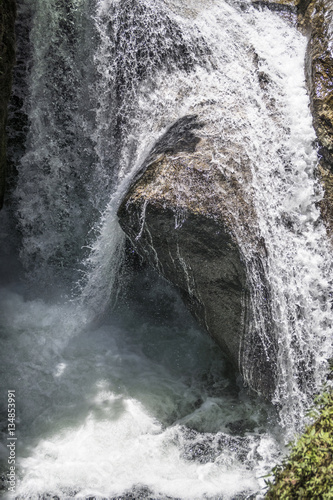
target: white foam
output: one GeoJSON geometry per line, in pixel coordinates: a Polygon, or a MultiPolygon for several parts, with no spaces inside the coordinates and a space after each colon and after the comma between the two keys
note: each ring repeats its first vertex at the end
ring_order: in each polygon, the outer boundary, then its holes
{"type": "MultiPolygon", "coordinates": [[[[49,493],[61,497],[112,496],[141,485],[150,488],[155,494],[193,500],[210,496],[232,498],[244,492],[256,493],[264,486],[261,478],[275,462],[281,446],[270,428],[271,410],[259,399],[252,399],[226,378],[223,361],[208,338],[203,339],[181,312],[181,322],[157,325],[151,318],[123,313],[122,321],[114,318],[99,328],[89,326],[93,316],[106,310],[116,287],[124,239],[115,214],[128,185],[157,138],[178,118],[202,108],[202,115],[219,131],[211,160],[225,173],[235,175],[238,167],[225,165],[220,145],[245,144],[253,177],[252,191],[256,193],[256,208],[269,256],[267,271],[274,305],[273,318],[280,351],[277,402],[283,404],[282,423],[293,431],[301,421],[310,395],[296,384],[301,363],[314,363],[314,387],[320,386],[332,320],[327,297],[329,289],[328,264],[331,260],[315,204],[322,196],[312,173],[317,159],[312,147],[314,136],[304,83],[303,62],[306,41],[294,28],[270,12],[241,12],[227,3],[194,1],[184,7],[183,2],[143,3],[155,12],[161,7],[180,26],[186,46],[211,50],[194,59],[191,71],[161,68],[152,81],[142,82],[131,89],[131,117],[126,138],[115,163],[110,126],[115,109],[108,107],[113,72],[109,70],[114,47],[109,28],[119,1],[98,1],[96,15],[78,35],[73,57],[87,79],[60,111],[65,117],[60,127],[52,102],[47,100],[45,81],[50,81],[48,51],[52,37],[45,37],[46,27],[59,28],[60,15],[51,2],[38,2],[32,39],[36,44],[31,74],[29,117],[31,126],[26,152],[19,168],[19,180],[15,196],[23,239],[22,258],[27,267],[34,267],[38,277],[51,284],[58,271],[71,277],[83,258],[87,268],[80,303],[50,304],[43,300],[29,300],[9,289],[1,289],[3,350],[0,355],[4,387],[16,386],[18,416],[18,494],[28,499],[49,493]],[[257,71],[265,72],[269,82],[265,96],[260,88],[257,71]],[[245,436],[234,437],[229,424],[245,425],[245,436]],[[277,111],[272,116],[266,104],[274,97],[277,111]],[[72,132],[79,137],[63,148],[72,132]],[[96,40],[92,51],[84,41],[96,40]],[[282,221],[289,217],[292,231],[282,221]],[[258,68],[252,62],[256,52],[258,68]]],[[[65,37],[60,54],[67,61],[65,37]]],[[[262,317],[258,301],[258,328],[262,317]]],[[[76,69],[71,76],[78,83],[76,69]]]]}
{"type": "Polygon", "coordinates": [[[223,362],[210,340],[183,323],[182,327],[171,324],[162,327],[146,324],[139,325],[136,318],[130,319],[131,328],[110,323],[94,331],[82,330],[80,311],[74,306],[51,306],[41,301],[27,301],[17,294],[1,289],[6,315],[2,327],[2,343],[1,364],[5,374],[2,384],[16,388],[17,412],[17,495],[21,498],[34,498],[47,493],[65,498],[75,495],[80,498],[90,495],[111,497],[140,486],[147,487],[156,494],[192,499],[223,494],[227,499],[242,491],[256,491],[259,487],[256,469],[267,470],[271,458],[255,451],[267,438],[253,429],[245,442],[232,438],[229,444],[226,423],[246,418],[260,426],[265,422],[245,394],[240,400],[223,373],[223,362]],[[199,442],[206,455],[215,452],[205,461],[190,459],[185,455],[199,442]],[[227,436],[226,444],[217,448],[210,443],[213,438],[217,442],[227,436]],[[187,436],[187,428],[202,429],[201,433],[187,436]],[[203,382],[208,373],[214,383],[212,388],[203,382]],[[220,394],[213,397],[208,393],[215,390],[220,394]],[[239,447],[244,451],[240,460],[239,447]],[[194,408],[200,398],[199,409],[194,408]]]}

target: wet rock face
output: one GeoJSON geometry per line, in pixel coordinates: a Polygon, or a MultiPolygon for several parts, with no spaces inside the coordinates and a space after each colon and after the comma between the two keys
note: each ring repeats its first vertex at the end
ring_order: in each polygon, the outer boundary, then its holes
{"type": "Polygon", "coordinates": [[[123,229],[127,232],[139,253],[147,260],[166,278],[178,287],[186,304],[199,322],[209,332],[231,359],[237,360],[240,340],[237,336],[241,336],[244,328],[244,315],[243,306],[247,298],[246,275],[237,247],[229,235],[216,221],[191,213],[185,216],[183,221],[177,219],[177,215],[174,210],[155,203],[147,203],[144,214],[145,220],[142,228],[141,216],[145,199],[136,199],[123,206],[119,214],[123,229]]]}
{"type": "Polygon", "coordinates": [[[7,108],[11,90],[12,75],[12,71],[15,59],[15,41],[14,26],[16,10],[16,4],[15,0],[7,0],[6,2],[2,2],[0,10],[0,207],[2,206],[4,193],[6,162],[6,136],[5,129],[7,114],[7,108]]]}
{"type": "Polygon", "coordinates": [[[313,117],[313,121],[319,145],[320,173],[325,192],[321,207],[323,218],[329,232],[333,237],[333,109],[333,60],[332,55],[333,33],[333,0],[307,1],[300,1],[299,10],[299,20],[301,28],[308,35],[309,39],[305,64],[307,80],[310,95],[311,109],[313,117]]]}
{"type": "MultiPolygon", "coordinates": [[[[233,176],[225,176],[212,161],[212,140],[207,137],[205,126],[195,115],[179,120],[156,145],[122,203],[118,212],[120,224],[139,254],[180,290],[184,302],[202,326],[214,339],[238,371],[242,372],[242,358],[250,317],[249,308],[250,288],[248,283],[247,268],[234,232],[241,227],[241,235],[247,239],[249,251],[260,252],[253,208],[242,187],[244,180],[250,175],[246,166],[246,153],[242,152],[244,167],[233,176]]],[[[269,360],[258,338],[252,337],[250,341],[251,358],[255,365],[251,387],[267,396],[272,394],[274,387],[274,356],[269,351],[269,360]]]]}
{"type": "Polygon", "coordinates": [[[275,10],[288,8],[297,9],[299,29],[308,37],[308,44],[305,65],[305,72],[310,98],[310,103],[314,126],[318,140],[320,165],[319,172],[324,188],[324,197],[321,203],[322,216],[329,233],[333,239],[333,59],[332,55],[333,37],[333,0],[268,0],[258,1],[254,0],[253,4],[264,5],[275,10]]]}
{"type": "Polygon", "coordinates": [[[333,34],[333,0],[253,0],[252,4],[269,8],[278,11],[288,9],[298,13],[298,27],[309,38],[305,63],[305,70],[309,92],[314,125],[318,139],[320,148],[319,152],[322,159],[322,163],[333,172],[333,60],[332,56],[333,34]]]}
{"type": "Polygon", "coordinates": [[[320,154],[323,158],[323,160],[333,171],[333,64],[332,55],[333,33],[333,2],[330,0],[320,0],[322,1],[310,2],[304,12],[302,23],[303,29],[307,30],[310,36],[307,50],[306,65],[307,81],[310,93],[311,107],[315,128],[320,145],[320,154]]]}

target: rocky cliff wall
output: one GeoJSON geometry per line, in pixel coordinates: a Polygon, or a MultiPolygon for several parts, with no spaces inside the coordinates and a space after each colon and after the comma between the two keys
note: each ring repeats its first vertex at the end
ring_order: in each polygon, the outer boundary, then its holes
{"type": "MultiPolygon", "coordinates": [[[[321,211],[329,234],[333,239],[333,54],[332,50],[333,42],[333,0],[263,0],[260,4],[272,8],[279,8],[280,5],[283,10],[287,5],[292,10],[296,9],[299,28],[308,39],[308,44],[305,62],[305,72],[310,98],[310,103],[314,126],[318,141],[319,165],[319,173],[324,189],[324,198],[321,203],[321,211]]],[[[254,0],[254,4],[259,3],[254,0]]]]}
{"type": "Polygon", "coordinates": [[[15,0],[0,0],[0,207],[2,207],[5,187],[6,167],[6,133],[5,129],[6,125],[8,103],[11,91],[12,77],[12,71],[15,60],[15,36],[14,27],[16,11],[16,4],[15,0]]]}
{"type": "Polygon", "coordinates": [[[305,70],[310,97],[311,109],[319,147],[318,151],[320,163],[319,170],[325,192],[321,206],[323,217],[329,233],[333,238],[333,55],[332,51],[333,39],[333,0],[301,0],[298,7],[299,26],[309,39],[305,64],[305,70]]]}

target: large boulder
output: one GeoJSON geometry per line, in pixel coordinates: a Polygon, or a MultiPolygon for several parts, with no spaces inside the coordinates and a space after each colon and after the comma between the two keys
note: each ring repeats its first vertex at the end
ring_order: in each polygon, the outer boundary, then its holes
{"type": "Polygon", "coordinates": [[[271,395],[275,387],[274,372],[275,348],[273,344],[264,346],[258,331],[248,329],[251,322],[251,284],[249,280],[249,263],[245,261],[239,239],[246,241],[247,260],[251,254],[252,262],[266,258],[264,246],[258,235],[255,216],[251,201],[243,188],[250,180],[247,154],[236,144],[229,144],[227,149],[218,144],[220,155],[224,155],[225,165],[230,166],[229,175],[222,171],[218,164],[214,162],[212,152],[217,146],[218,139],[211,136],[209,125],[201,123],[196,116],[186,116],[169,129],[150,154],[135,182],[131,186],[118,211],[120,224],[139,254],[179,289],[186,304],[203,327],[212,336],[235,367],[242,373],[250,386],[267,397],[271,395]],[[237,173],[233,167],[235,153],[238,159],[237,173]]]}
{"type": "Polygon", "coordinates": [[[16,4],[15,0],[7,0],[1,3],[0,14],[0,207],[2,206],[5,186],[6,160],[6,135],[5,128],[6,124],[8,103],[11,91],[12,77],[12,71],[15,60],[15,36],[14,27],[16,11],[16,4]]]}

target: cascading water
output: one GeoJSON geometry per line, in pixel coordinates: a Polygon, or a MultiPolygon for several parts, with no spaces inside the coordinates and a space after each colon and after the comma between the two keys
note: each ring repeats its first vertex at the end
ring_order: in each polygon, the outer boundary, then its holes
{"type": "MultiPolygon", "coordinates": [[[[274,103],[272,114],[266,118],[276,120],[275,106],[280,110],[283,122],[277,134],[256,126],[256,135],[250,135],[248,153],[254,160],[252,187],[256,191],[255,200],[256,208],[260,221],[260,229],[268,253],[267,274],[271,298],[273,323],[278,344],[277,389],[274,400],[281,407],[280,417],[284,427],[294,432],[304,417],[304,411],[310,406],[312,396],[324,379],[328,358],[331,352],[331,339],[332,319],[330,291],[332,285],[330,255],[331,251],[316,203],[321,199],[322,193],[315,172],[317,156],[313,146],[315,141],[304,83],[303,67],[304,63],[304,39],[299,37],[292,49],[288,42],[288,34],[279,28],[274,30],[274,43],[267,47],[260,44],[261,36],[272,37],[272,31],[261,19],[257,25],[259,67],[265,78],[264,99],[274,103]],[[283,90],[276,85],[276,75],[283,80],[283,90]],[[276,51],[276,43],[281,47],[285,42],[285,51],[276,51]],[[266,149],[272,152],[265,155],[266,149]],[[269,182],[267,176],[269,170],[269,182]]],[[[263,115],[266,104],[258,99],[258,105],[263,115]]]]}
{"type": "MultiPolygon", "coordinates": [[[[285,444],[279,437],[279,425],[289,437],[302,426],[304,412],[324,378],[325,360],[330,357],[329,334],[332,322],[329,299],[329,248],[315,203],[322,196],[314,175],[316,157],[303,73],[305,40],[291,23],[268,11],[256,11],[246,2],[239,6],[214,0],[170,1],[130,0],[24,0],[19,7],[19,27],[31,22],[29,41],[20,40],[21,57],[28,58],[25,80],[21,68],[14,93],[22,99],[22,84],[29,88],[21,112],[28,116],[26,141],[10,150],[18,172],[8,209],[2,213],[4,268],[15,244],[19,246],[20,260],[28,273],[28,285],[14,273],[5,277],[1,292],[1,326],[3,385],[2,404],[7,409],[7,389],[17,390],[16,497],[41,498],[48,494],[62,498],[142,498],[219,499],[262,497],[263,477],[275,463],[285,444]],[[213,343],[198,330],[168,285],[146,270],[128,278],[117,306],[108,308],[120,287],[125,238],[117,222],[116,212],[123,195],[157,139],[178,119],[193,113],[201,106],[203,118],[218,130],[211,158],[226,175],[244,175],[225,158],[229,144],[245,146],[252,180],[249,194],[254,200],[260,234],[265,241],[267,260],[254,263],[241,228],[237,236],[252,276],[252,316],[250,330],[259,332],[265,345],[267,324],[274,332],[278,347],[278,385],[273,406],[244,389],[240,380],[235,380],[213,343]],[[264,275],[268,284],[271,315],[267,320],[267,298],[260,284],[264,275]],[[17,236],[9,228],[17,224],[17,236]]],[[[3,441],[0,450],[3,478],[7,472],[7,410],[1,416],[3,441]]],[[[243,346],[244,379],[251,381],[251,351],[243,346]]],[[[11,136],[17,138],[14,119],[11,136]]],[[[234,166],[238,156],[231,150],[234,166]]]]}

